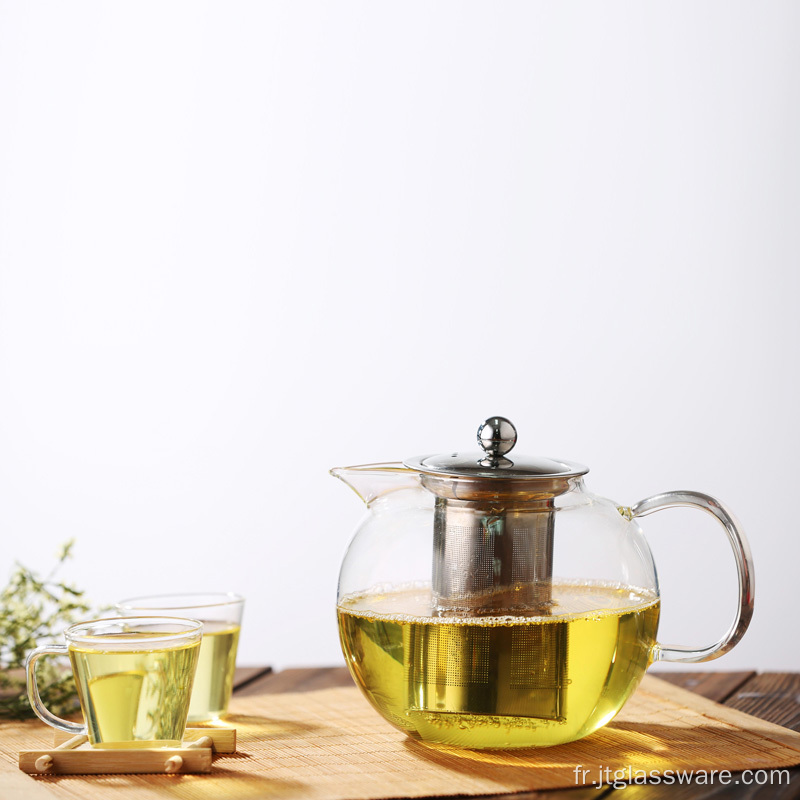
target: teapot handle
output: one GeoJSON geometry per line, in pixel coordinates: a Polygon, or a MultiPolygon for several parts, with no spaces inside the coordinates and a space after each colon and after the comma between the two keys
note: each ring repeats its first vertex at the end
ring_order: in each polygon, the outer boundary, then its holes
{"type": "Polygon", "coordinates": [[[738,574],[738,592],[739,600],[736,616],[726,634],[716,643],[708,647],[697,649],[681,646],[668,646],[656,643],[653,656],[654,660],[690,663],[708,661],[721,656],[735,646],[744,635],[752,618],[754,599],[754,584],[753,563],[748,542],[731,512],[719,501],[708,495],[691,491],[672,491],[648,497],[630,508],[630,518],[643,517],[663,509],[677,507],[697,508],[713,515],[724,527],[735,557],[738,574]]]}

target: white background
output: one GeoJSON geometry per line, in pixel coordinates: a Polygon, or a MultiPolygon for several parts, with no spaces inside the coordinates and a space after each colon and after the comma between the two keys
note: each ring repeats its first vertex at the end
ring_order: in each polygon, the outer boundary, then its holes
{"type": "MultiPolygon", "coordinates": [[[[239,663],[340,664],[334,612],[338,564],[363,508],[327,468],[473,447],[476,427],[487,415],[506,414],[519,427],[519,450],[589,463],[588,488],[627,505],[655,492],[689,487],[718,496],[734,508],[750,538],[756,565],[756,613],[748,636],[714,668],[797,669],[800,536],[797,523],[800,195],[800,6],[791,2],[383,2],[0,3],[0,579],[19,561],[45,570],[61,542],[76,537],[76,556],[63,573],[99,603],[163,590],[236,590],[248,597],[239,663]]],[[[675,510],[645,520],[662,580],[664,641],[703,646],[723,634],[735,604],[734,567],[720,528],[702,514],[675,510]]]]}

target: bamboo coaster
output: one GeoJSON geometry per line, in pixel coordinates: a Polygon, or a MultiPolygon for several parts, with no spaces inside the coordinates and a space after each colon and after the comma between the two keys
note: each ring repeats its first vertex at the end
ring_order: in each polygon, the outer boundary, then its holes
{"type": "Polygon", "coordinates": [[[236,752],[236,730],[231,728],[187,728],[181,748],[97,749],[90,746],[85,735],[71,737],[57,731],[54,738],[54,747],[49,750],[28,750],[19,752],[19,769],[29,774],[63,775],[168,773],[193,773],[210,772],[213,754],[230,754],[236,752]]]}

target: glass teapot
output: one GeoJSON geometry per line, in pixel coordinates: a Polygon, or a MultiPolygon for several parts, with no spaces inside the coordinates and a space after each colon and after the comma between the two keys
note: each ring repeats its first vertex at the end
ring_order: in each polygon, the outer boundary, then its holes
{"type": "Polygon", "coordinates": [[[653,661],[701,662],[721,656],[742,639],[753,611],[753,568],[748,543],[727,507],[708,495],[687,491],[666,492],[625,508],[587,492],[582,478],[589,470],[580,464],[544,458],[508,457],[517,440],[515,427],[504,417],[492,417],[477,430],[482,452],[421,456],[398,462],[336,468],[330,473],[350,485],[369,508],[350,543],[340,571],[337,612],[341,645],[353,678],[373,706],[392,724],[420,741],[480,749],[550,746],[582,738],[610,721],[628,699],[653,661]],[[738,568],[739,600],[735,620],[718,643],[700,649],[662,645],[656,640],[660,603],[655,565],[637,519],[676,505],[697,508],[713,514],[724,527],[738,568]]]}

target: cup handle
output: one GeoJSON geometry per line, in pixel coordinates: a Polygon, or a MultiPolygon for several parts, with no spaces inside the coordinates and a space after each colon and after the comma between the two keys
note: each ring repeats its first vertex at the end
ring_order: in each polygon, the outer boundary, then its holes
{"type": "Polygon", "coordinates": [[[37,648],[30,652],[26,660],[27,693],[29,701],[36,715],[45,723],[55,728],[70,734],[87,735],[87,726],[67,721],[54,715],[43,705],[36,680],[35,665],[38,659],[45,654],[51,654],[64,655],[68,653],[68,647],[64,645],[46,645],[37,648]]]}
{"type": "Polygon", "coordinates": [[[648,497],[630,508],[630,518],[642,517],[666,508],[682,507],[697,508],[713,515],[724,527],[736,561],[738,576],[738,606],[735,618],[726,634],[713,645],[698,649],[681,646],[669,646],[658,643],[654,646],[653,660],[692,663],[708,661],[719,657],[734,647],[744,635],[752,618],[754,599],[754,584],[753,563],[748,542],[733,515],[721,502],[708,495],[691,491],[672,491],[648,497]]]}

